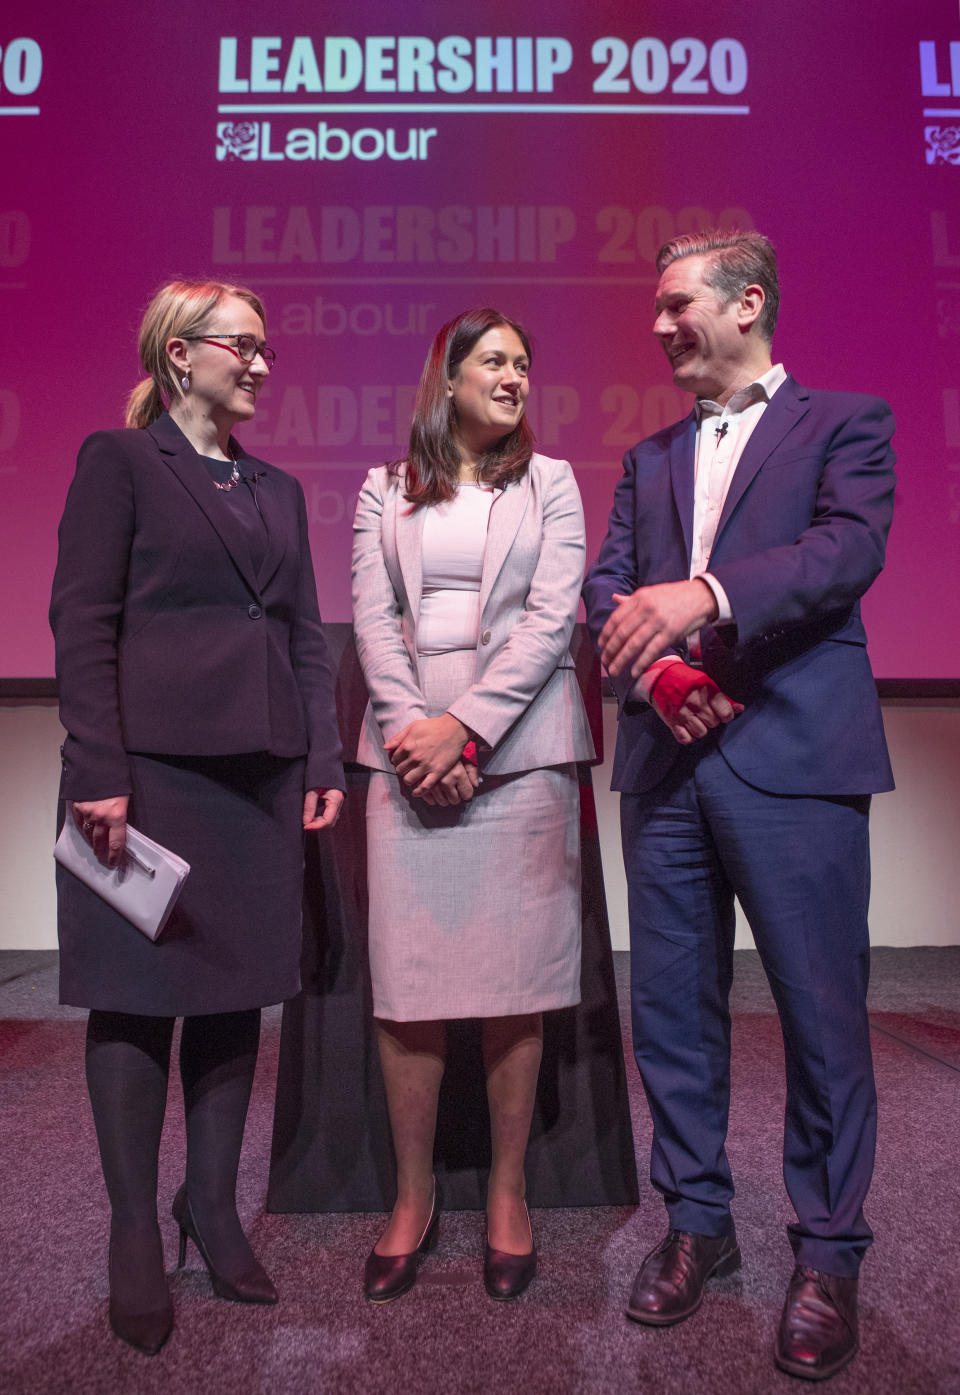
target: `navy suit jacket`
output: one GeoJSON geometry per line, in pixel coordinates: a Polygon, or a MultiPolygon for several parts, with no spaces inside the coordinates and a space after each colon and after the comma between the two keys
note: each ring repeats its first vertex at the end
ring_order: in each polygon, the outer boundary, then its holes
{"type": "MultiPolygon", "coordinates": [[[[873,397],[805,389],[788,377],[764,411],[740,458],[720,518],[708,568],[727,593],[736,623],[702,630],[703,666],[727,695],[745,704],[744,712],[718,733],[719,748],[733,771],[756,787],[777,794],[856,795],[891,789],[893,783],[858,601],[882,569],[894,498],[893,416],[886,403],[873,397]]],[[[612,593],[689,578],[694,500],[695,414],[645,439],[627,453],[600,556],[588,573],[584,589],[588,621],[595,639],[613,608],[612,593]]],[[[649,704],[629,701],[630,675],[614,680],[621,706],[612,788],[637,793],[651,788],[663,778],[682,749],[649,704]]]]}
{"type": "Polygon", "coordinates": [[[59,531],[60,546],[51,605],[62,721],[66,729],[63,796],[79,800],[115,797],[131,791],[126,751],[178,755],[222,755],[264,751],[286,757],[307,756],[306,788],[344,788],[331,665],[320,622],[302,489],[294,478],[236,448],[241,474],[260,474],[256,495],[269,532],[266,556],[255,570],[244,528],[214,488],[205,464],[166,413],[148,428],[95,432],[82,445],[59,531]]]}

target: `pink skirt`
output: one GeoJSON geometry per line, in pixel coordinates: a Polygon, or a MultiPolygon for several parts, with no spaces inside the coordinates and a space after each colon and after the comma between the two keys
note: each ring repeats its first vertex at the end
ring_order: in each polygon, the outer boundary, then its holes
{"type": "MultiPolygon", "coordinates": [[[[406,795],[395,775],[372,770],[367,801],[369,948],[375,1016],[400,1021],[517,1015],[574,1005],[580,1001],[580,928],[579,790],[576,767],[570,764],[486,778],[471,801],[452,807],[436,807],[406,795]]],[[[420,658],[429,714],[439,714],[470,685],[475,658],[472,650],[420,658]]]]}

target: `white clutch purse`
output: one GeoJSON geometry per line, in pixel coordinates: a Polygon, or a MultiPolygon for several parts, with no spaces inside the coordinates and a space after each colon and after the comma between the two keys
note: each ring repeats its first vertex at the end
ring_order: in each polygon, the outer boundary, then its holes
{"type": "Polygon", "coordinates": [[[190,869],[189,863],[127,824],[124,856],[118,867],[110,868],[101,863],[75,823],[71,802],[67,800],[65,821],[54,850],[54,857],[59,864],[76,876],[149,938],[154,941],[160,935],[175,904],[190,869]]]}

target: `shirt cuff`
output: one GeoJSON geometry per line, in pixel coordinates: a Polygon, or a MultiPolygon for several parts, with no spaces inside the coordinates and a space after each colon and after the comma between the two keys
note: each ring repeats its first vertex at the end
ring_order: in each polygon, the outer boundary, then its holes
{"type": "Polygon", "coordinates": [[[717,579],[707,572],[698,573],[695,579],[701,580],[709,586],[717,603],[718,611],[717,617],[712,623],[716,625],[732,623],[734,619],[731,606],[724,589],[717,579]]]}

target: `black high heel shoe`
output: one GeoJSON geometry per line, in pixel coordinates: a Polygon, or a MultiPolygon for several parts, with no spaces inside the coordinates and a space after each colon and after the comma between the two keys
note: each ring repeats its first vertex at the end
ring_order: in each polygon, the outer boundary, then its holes
{"type": "Polygon", "coordinates": [[[366,1260],[364,1275],[364,1294],[371,1302],[386,1303],[401,1296],[412,1288],[416,1281],[419,1263],[424,1254],[436,1249],[439,1217],[442,1204],[441,1188],[434,1177],[434,1192],[430,1216],[416,1249],[411,1253],[389,1256],[380,1255],[373,1248],[366,1260]]]}
{"type": "Polygon", "coordinates": [[[489,1296],[496,1301],[507,1301],[519,1297],[529,1285],[535,1276],[537,1267],[537,1253],[530,1224],[529,1212],[524,1201],[531,1238],[531,1250],[524,1254],[514,1254],[491,1248],[488,1240],[485,1246],[484,1269],[484,1285],[489,1296]]]}
{"type": "Polygon", "coordinates": [[[270,1305],[278,1303],[278,1293],[267,1273],[255,1258],[251,1266],[239,1276],[229,1279],[216,1269],[195,1224],[184,1183],[179,1189],[174,1199],[171,1212],[179,1227],[179,1242],[178,1269],[185,1265],[188,1238],[192,1240],[207,1268],[213,1289],[217,1296],[230,1301],[270,1305]]]}
{"type": "Polygon", "coordinates": [[[166,1299],[159,1307],[146,1311],[136,1311],[131,1308],[128,1285],[129,1281],[123,1271],[127,1264],[117,1259],[114,1238],[111,1234],[109,1257],[109,1321],[111,1329],[117,1337],[143,1354],[153,1356],[159,1352],[169,1337],[174,1325],[174,1313],[167,1288],[162,1258],[162,1246],[158,1229],[155,1236],[155,1256],[151,1257],[144,1250],[136,1256],[136,1267],[142,1272],[151,1259],[159,1256],[160,1275],[166,1299]]]}

